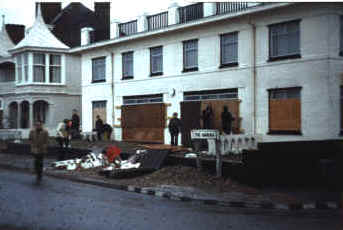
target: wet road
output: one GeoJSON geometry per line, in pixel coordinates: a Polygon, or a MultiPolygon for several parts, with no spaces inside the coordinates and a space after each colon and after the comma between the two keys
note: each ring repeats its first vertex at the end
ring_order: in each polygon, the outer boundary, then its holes
{"type": "Polygon", "coordinates": [[[334,211],[322,211],[318,212],[289,214],[289,212],[271,211],[262,211],[251,209],[236,209],[213,206],[207,206],[169,200],[162,198],[104,188],[96,186],[82,184],[46,177],[40,186],[34,185],[34,179],[33,175],[4,170],[0,169],[0,227],[9,225],[21,229],[46,229],[50,230],[65,229],[83,230],[92,229],[162,229],[166,230],[197,229],[247,229],[251,230],[258,229],[278,229],[303,229],[309,229],[313,230],[320,229],[342,229],[342,224],[338,212],[334,211]]]}

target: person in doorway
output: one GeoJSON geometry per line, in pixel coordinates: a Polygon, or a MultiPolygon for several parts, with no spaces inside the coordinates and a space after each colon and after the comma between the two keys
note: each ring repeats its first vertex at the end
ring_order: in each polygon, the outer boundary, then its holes
{"type": "Polygon", "coordinates": [[[99,115],[97,115],[96,118],[97,119],[96,122],[95,127],[96,125],[96,129],[98,140],[102,141],[100,140],[103,138],[101,138],[103,130],[103,122],[99,115]]]}
{"type": "Polygon", "coordinates": [[[78,114],[77,115],[77,110],[75,109],[73,110],[72,121],[72,138],[79,138],[80,136],[80,118],[78,114]]]}
{"type": "Polygon", "coordinates": [[[222,127],[224,133],[227,134],[231,134],[232,130],[232,123],[235,119],[233,117],[231,113],[228,109],[228,106],[224,106],[223,108],[223,112],[221,113],[222,127]]]}
{"type": "Polygon", "coordinates": [[[177,146],[178,144],[178,136],[181,130],[181,122],[179,118],[178,120],[178,115],[175,111],[173,114],[173,116],[169,123],[169,126],[168,126],[171,137],[171,145],[173,146],[177,146]]]}
{"type": "Polygon", "coordinates": [[[43,172],[44,156],[47,152],[49,134],[48,133],[43,127],[43,126],[42,122],[38,121],[37,120],[34,127],[30,132],[29,136],[29,140],[31,145],[31,153],[33,154],[34,158],[34,165],[36,176],[36,184],[40,184],[42,177],[43,172]]]}
{"type": "Polygon", "coordinates": [[[113,129],[110,125],[106,123],[106,124],[103,125],[103,131],[105,140],[110,140],[111,138],[111,134],[112,136],[113,129]]]}
{"type": "Polygon", "coordinates": [[[211,106],[210,104],[206,107],[205,111],[204,109],[202,114],[203,124],[203,128],[206,129],[212,129],[213,127],[212,128],[213,118],[213,111],[211,106]]]}

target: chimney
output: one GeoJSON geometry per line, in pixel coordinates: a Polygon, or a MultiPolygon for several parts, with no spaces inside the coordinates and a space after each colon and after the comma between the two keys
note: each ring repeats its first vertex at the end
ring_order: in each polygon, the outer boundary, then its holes
{"type": "Polygon", "coordinates": [[[179,5],[175,1],[171,1],[171,3],[168,8],[168,25],[178,24],[179,22],[179,14],[178,9],[179,5]]]}
{"type": "Polygon", "coordinates": [[[92,43],[92,32],[94,31],[93,28],[89,27],[85,27],[81,29],[81,46],[87,45],[91,43],[92,43]]]}
{"type": "Polygon", "coordinates": [[[5,27],[8,34],[11,39],[15,45],[21,41],[24,37],[25,33],[25,27],[24,25],[10,24],[6,24],[5,27]]]}
{"type": "Polygon", "coordinates": [[[94,6],[95,15],[98,21],[98,24],[96,28],[94,28],[96,32],[96,39],[97,41],[101,40],[105,40],[110,39],[110,2],[96,2],[95,1],[94,6]]]}
{"type": "MultiPolygon", "coordinates": [[[[61,11],[62,7],[62,6],[61,2],[40,2],[42,15],[43,18],[45,23],[47,24],[51,24],[51,23],[61,11]]],[[[37,9],[39,2],[36,2],[35,14],[37,17],[37,9]]]]}

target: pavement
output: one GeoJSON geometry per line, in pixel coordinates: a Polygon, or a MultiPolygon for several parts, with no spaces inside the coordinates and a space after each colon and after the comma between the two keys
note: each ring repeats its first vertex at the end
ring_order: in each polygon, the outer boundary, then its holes
{"type": "MultiPolygon", "coordinates": [[[[56,159],[46,158],[44,174],[47,176],[86,184],[95,185],[103,187],[154,196],[172,200],[177,200],[183,202],[188,202],[227,207],[252,208],[259,209],[295,211],[300,210],[322,210],[337,209],[341,208],[339,200],[339,193],[325,193],[326,197],[318,196],[314,196],[313,193],[308,193],[292,191],[280,191],[280,189],[271,188],[263,193],[258,193],[255,191],[234,191],[222,193],[215,193],[206,191],[193,187],[169,185],[162,185],[151,187],[144,187],[122,184],[115,180],[106,178],[102,176],[88,176],[80,172],[73,172],[61,170],[54,170],[48,166],[56,159]],[[312,195],[313,199],[309,199],[312,195]]],[[[28,173],[33,173],[33,163],[32,156],[20,154],[12,154],[0,153],[0,168],[28,173]]]]}

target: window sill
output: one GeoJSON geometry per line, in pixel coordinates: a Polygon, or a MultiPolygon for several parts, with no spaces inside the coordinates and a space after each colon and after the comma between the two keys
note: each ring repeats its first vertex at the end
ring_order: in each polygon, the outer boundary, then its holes
{"type": "Polygon", "coordinates": [[[151,77],[155,76],[159,76],[163,75],[163,72],[158,72],[154,73],[151,73],[150,75],[151,77]]]}
{"type": "Polygon", "coordinates": [[[102,83],[107,81],[105,80],[92,80],[91,84],[92,83],[102,83]]]}
{"type": "Polygon", "coordinates": [[[268,62],[278,61],[282,60],[293,59],[301,58],[301,55],[299,54],[295,54],[293,55],[280,56],[276,57],[269,57],[268,62]]]}
{"type": "Polygon", "coordinates": [[[218,67],[221,69],[222,68],[237,67],[238,66],[238,62],[235,62],[231,63],[222,64],[218,67]]]}
{"type": "Polygon", "coordinates": [[[134,77],[132,76],[126,76],[128,77],[124,77],[120,80],[127,80],[134,79],[134,77]]]}
{"type": "Polygon", "coordinates": [[[16,83],[16,86],[33,86],[31,85],[35,86],[33,85],[46,86],[64,86],[67,84],[63,83],[48,83],[36,82],[32,82],[30,83],[16,83]]]}
{"type": "Polygon", "coordinates": [[[182,72],[183,73],[189,72],[198,71],[198,67],[193,67],[195,68],[191,68],[183,69],[182,72]]]}
{"type": "Polygon", "coordinates": [[[299,129],[299,131],[283,130],[271,130],[266,134],[269,135],[302,135],[302,133],[299,129]]]}

